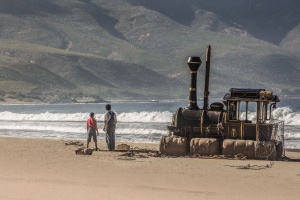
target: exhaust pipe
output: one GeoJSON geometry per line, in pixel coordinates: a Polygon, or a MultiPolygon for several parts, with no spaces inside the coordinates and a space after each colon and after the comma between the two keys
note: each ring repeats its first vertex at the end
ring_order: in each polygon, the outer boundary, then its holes
{"type": "Polygon", "coordinates": [[[209,90],[209,86],[210,70],[210,63],[211,51],[211,47],[212,46],[208,45],[206,51],[206,65],[205,80],[204,97],[203,110],[207,110],[208,108],[208,102],[209,90]]]}
{"type": "Polygon", "coordinates": [[[200,57],[189,57],[187,63],[190,69],[191,75],[191,82],[189,90],[189,100],[187,109],[190,110],[200,110],[197,104],[197,91],[196,87],[197,81],[197,72],[202,62],[201,61],[200,57]]]}

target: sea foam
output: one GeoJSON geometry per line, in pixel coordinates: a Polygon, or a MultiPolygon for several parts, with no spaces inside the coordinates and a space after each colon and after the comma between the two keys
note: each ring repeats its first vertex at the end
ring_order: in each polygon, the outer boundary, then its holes
{"type": "MultiPolygon", "coordinates": [[[[69,122],[76,121],[86,121],[88,117],[89,117],[87,113],[52,113],[48,112],[35,114],[29,114],[17,113],[6,111],[0,113],[0,120],[3,121],[71,121],[69,122]]],[[[144,111],[142,112],[117,113],[117,118],[119,122],[133,122],[154,123],[171,123],[173,113],[166,111],[156,111],[148,112],[144,111]]],[[[295,112],[288,107],[283,107],[279,108],[273,110],[272,115],[274,119],[278,119],[283,121],[287,125],[300,125],[300,112],[295,112]]],[[[255,120],[256,116],[256,112],[249,112],[248,115],[248,119],[255,120]]],[[[104,114],[96,114],[95,119],[101,122],[104,118],[104,114]]],[[[240,115],[245,116],[245,112],[240,115]]]]}
{"type": "MultiPolygon", "coordinates": [[[[86,121],[89,117],[87,113],[50,113],[48,112],[36,114],[25,114],[15,113],[7,111],[3,111],[5,112],[0,112],[0,120],[3,121],[86,121]]],[[[118,114],[117,112],[117,117],[118,121],[123,122],[169,122],[171,121],[172,113],[165,111],[163,112],[155,111],[153,112],[140,112],[122,113],[118,114]]],[[[97,121],[103,121],[104,117],[104,114],[97,114],[95,117],[97,121]]]]}

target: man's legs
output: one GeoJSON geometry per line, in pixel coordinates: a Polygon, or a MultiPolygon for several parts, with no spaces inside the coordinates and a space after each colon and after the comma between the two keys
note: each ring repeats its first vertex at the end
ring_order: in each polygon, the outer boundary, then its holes
{"type": "Polygon", "coordinates": [[[95,144],[95,150],[97,151],[98,150],[97,143],[97,136],[95,131],[93,131],[93,140],[95,144]]]}
{"type": "Polygon", "coordinates": [[[89,144],[91,141],[91,131],[89,127],[87,135],[87,144],[86,148],[89,148],[89,144]]]}
{"type": "Polygon", "coordinates": [[[110,144],[109,146],[109,150],[114,150],[115,148],[115,125],[111,125],[109,128],[109,137],[110,135],[109,140],[110,138],[109,142],[110,144]]]}
{"type": "Polygon", "coordinates": [[[107,148],[110,149],[110,136],[108,130],[106,130],[106,140],[107,148]]]}
{"type": "Polygon", "coordinates": [[[93,142],[94,140],[96,150],[98,149],[97,146],[97,137],[95,129],[94,129],[90,127],[89,127],[88,131],[87,142],[87,147],[85,148],[89,148],[89,143],[90,143],[92,138],[93,138],[93,142]]]}
{"type": "Polygon", "coordinates": [[[107,127],[106,132],[106,141],[108,149],[112,151],[113,150],[115,149],[115,126],[113,125],[111,125],[107,127]]]}
{"type": "Polygon", "coordinates": [[[111,150],[114,150],[115,148],[115,133],[114,130],[111,134],[111,141],[110,139],[111,145],[111,150]]]}

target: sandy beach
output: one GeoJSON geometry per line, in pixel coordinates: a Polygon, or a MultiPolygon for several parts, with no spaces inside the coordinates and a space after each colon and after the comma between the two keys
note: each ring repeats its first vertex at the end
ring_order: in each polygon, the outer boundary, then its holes
{"type": "MultiPolygon", "coordinates": [[[[122,152],[106,152],[104,142],[100,143],[101,151],[94,151],[92,155],[76,155],[74,151],[78,147],[71,145],[65,145],[65,141],[60,140],[38,139],[0,138],[1,153],[0,160],[0,199],[122,199],[140,200],[145,199],[225,199],[281,199],[299,199],[300,177],[300,162],[293,162],[275,161],[273,166],[268,168],[263,166],[270,165],[270,161],[248,160],[210,159],[190,158],[172,158],[152,157],[128,159],[121,157],[122,152]],[[248,165],[253,166],[249,169],[237,169],[248,165]]],[[[136,147],[154,149],[158,149],[158,145],[148,144],[130,144],[136,147]]],[[[300,158],[300,152],[286,152],[286,156],[293,158],[300,158]]]]}

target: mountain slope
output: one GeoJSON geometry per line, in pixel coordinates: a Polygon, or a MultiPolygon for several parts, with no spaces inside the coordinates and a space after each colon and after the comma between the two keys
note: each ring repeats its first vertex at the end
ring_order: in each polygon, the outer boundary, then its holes
{"type": "MultiPolygon", "coordinates": [[[[299,94],[300,56],[298,44],[299,39],[300,3],[295,0],[267,0],[262,2],[258,0],[213,0],[209,1],[201,0],[55,0],[40,1],[36,0],[1,0],[0,5],[0,98],[23,96],[48,102],[65,101],[74,101],[80,97],[91,97],[98,101],[102,99],[125,99],[186,98],[189,85],[189,71],[185,62],[189,56],[201,56],[204,63],[206,45],[212,44],[211,95],[221,96],[231,87],[249,87],[270,89],[281,94],[299,94]]],[[[199,69],[198,90],[202,94],[204,78],[204,66],[199,69]]]]}

